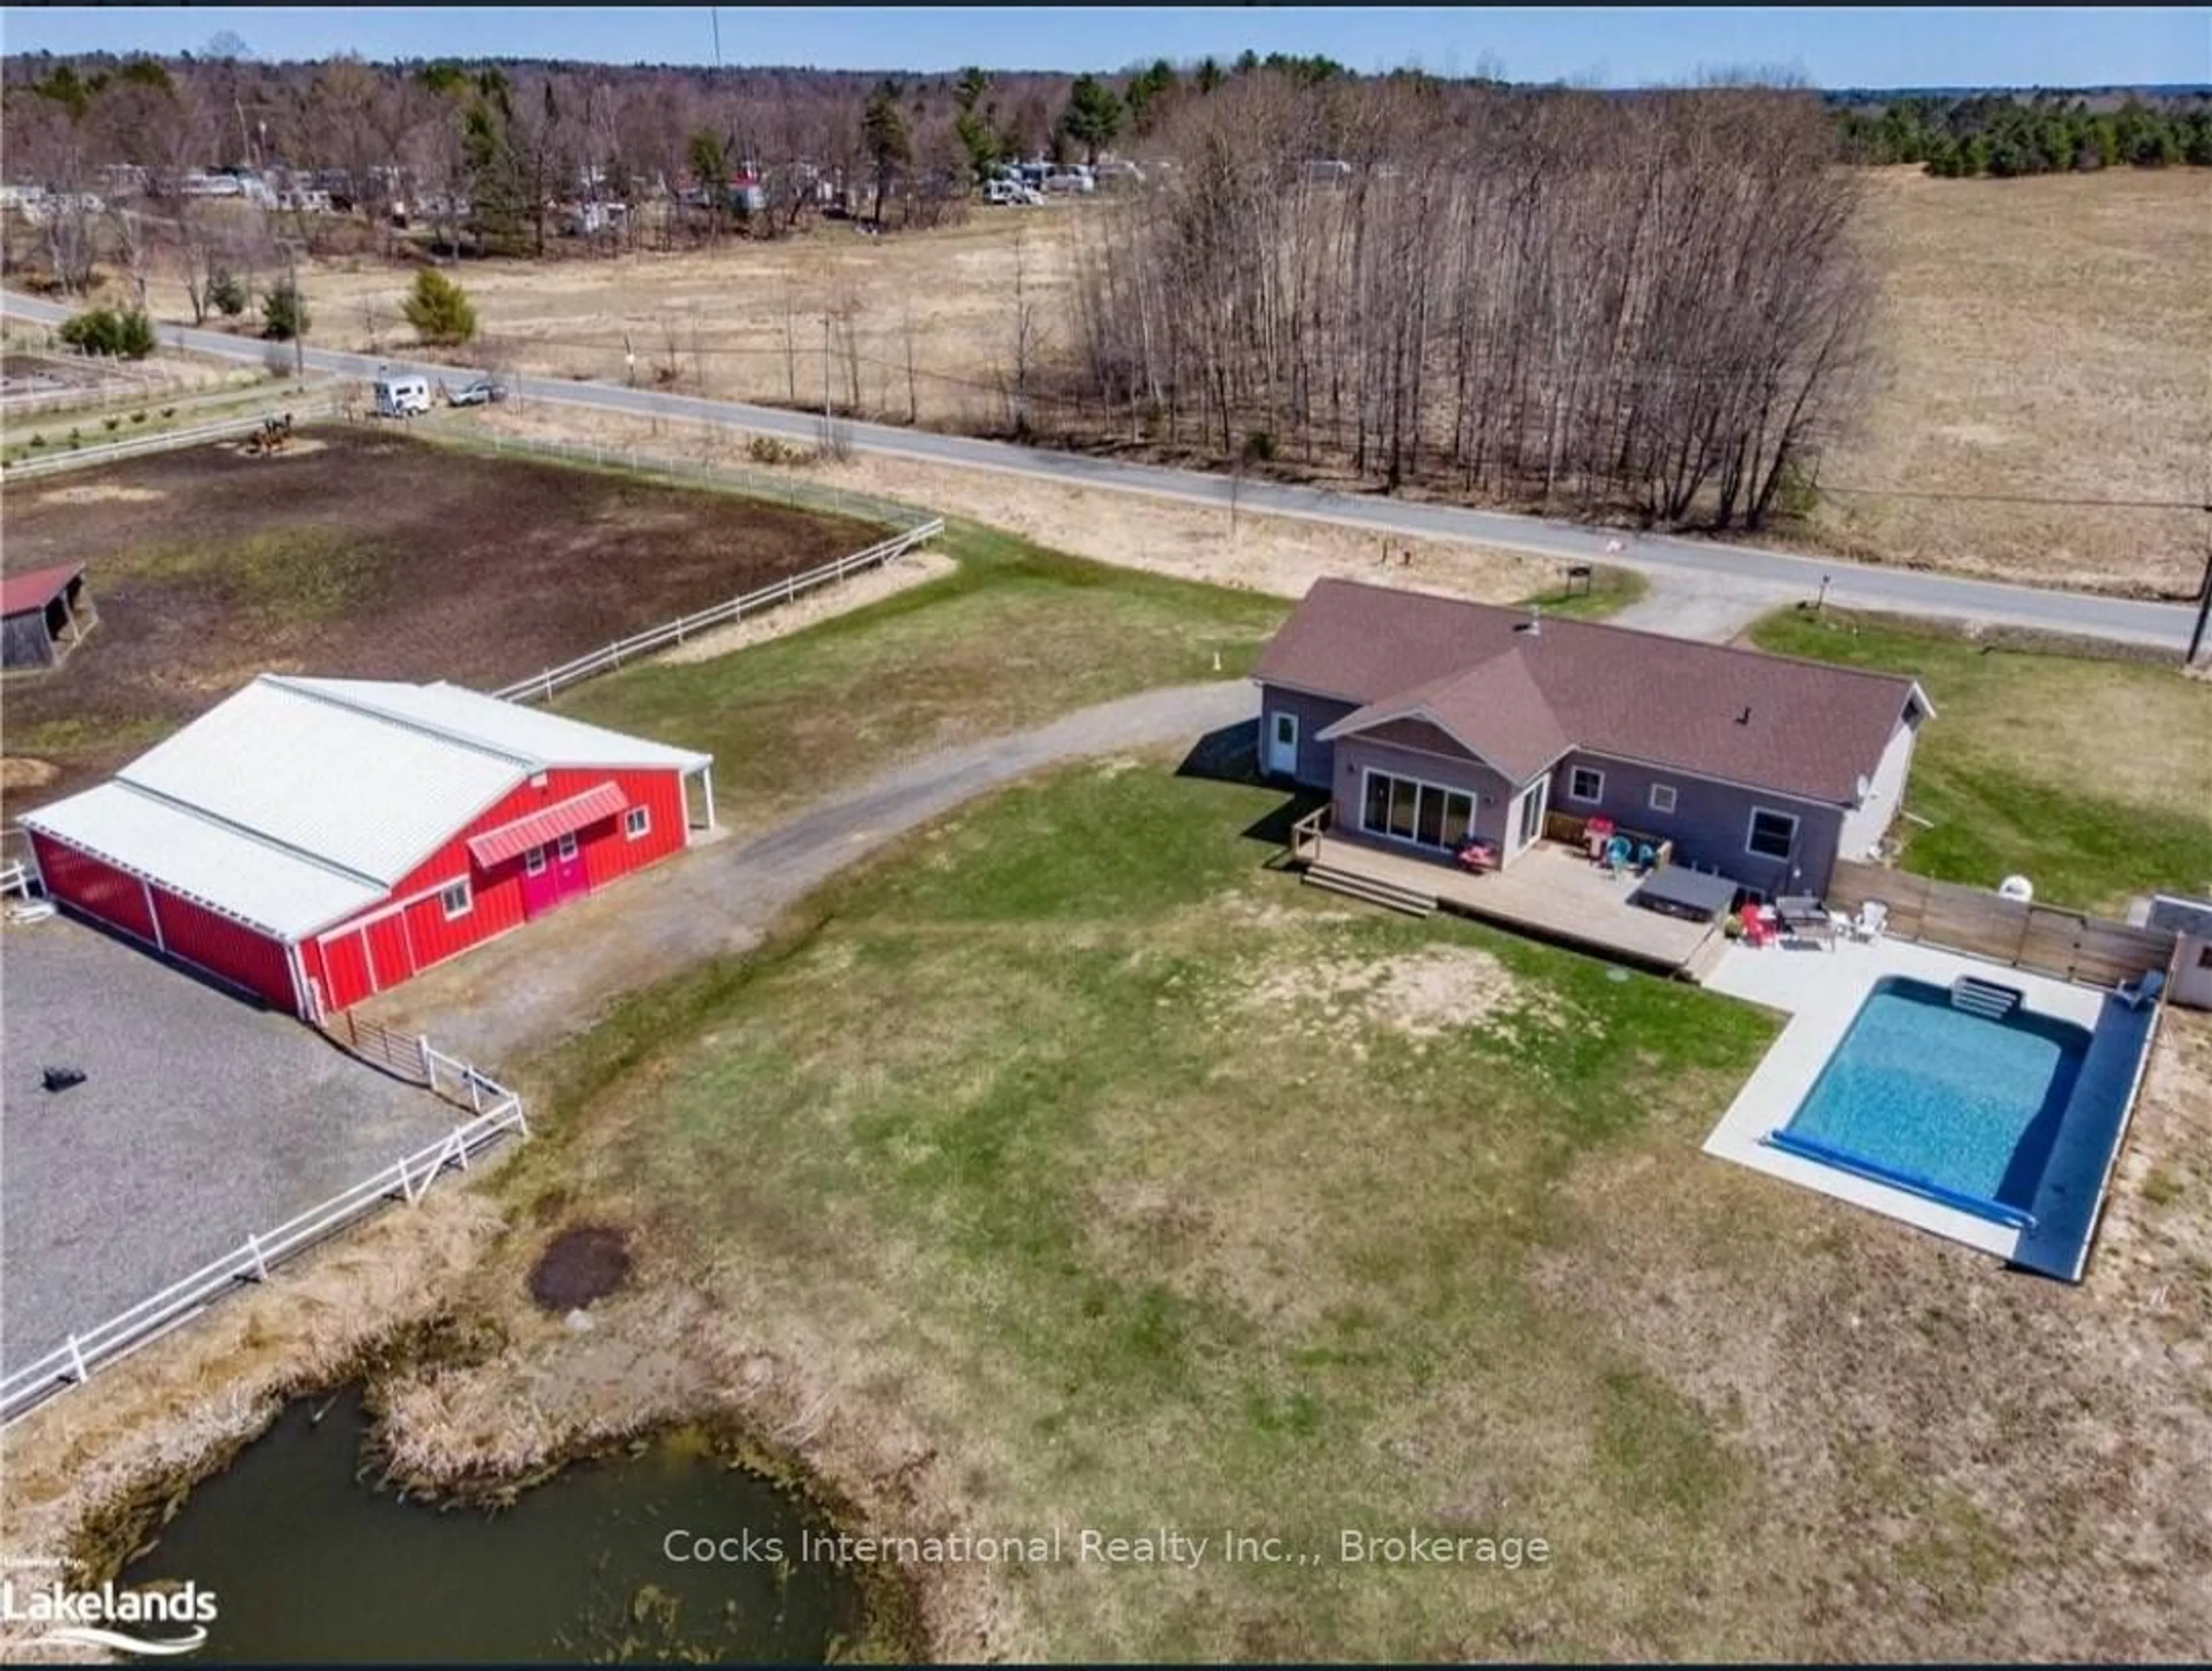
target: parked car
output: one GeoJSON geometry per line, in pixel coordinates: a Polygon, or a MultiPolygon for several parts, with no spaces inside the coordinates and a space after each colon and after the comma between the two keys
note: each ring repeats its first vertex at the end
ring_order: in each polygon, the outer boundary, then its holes
{"type": "Polygon", "coordinates": [[[1002,206],[1036,206],[1044,201],[1042,193],[1019,181],[1000,179],[988,181],[984,191],[984,201],[989,204],[1002,206]]]}
{"type": "Polygon", "coordinates": [[[483,376],[449,391],[447,397],[449,406],[460,407],[489,404],[505,400],[508,392],[506,386],[489,376],[483,376]]]}

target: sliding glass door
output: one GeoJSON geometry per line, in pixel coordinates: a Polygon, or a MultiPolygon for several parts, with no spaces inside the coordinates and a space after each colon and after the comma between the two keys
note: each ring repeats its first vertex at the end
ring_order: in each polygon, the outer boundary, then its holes
{"type": "Polygon", "coordinates": [[[1364,832],[1449,852],[1470,833],[1474,800],[1469,793],[1371,769],[1365,772],[1361,824],[1364,832]]]}

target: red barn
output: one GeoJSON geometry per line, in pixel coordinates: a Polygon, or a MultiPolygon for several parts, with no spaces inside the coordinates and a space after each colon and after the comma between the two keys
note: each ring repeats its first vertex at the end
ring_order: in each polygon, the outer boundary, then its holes
{"type": "Polygon", "coordinates": [[[23,816],[49,895],[79,912],[312,1021],[346,1007],[689,844],[694,829],[713,827],[709,758],[441,684],[428,685],[264,675],[96,787],[23,816]]]}

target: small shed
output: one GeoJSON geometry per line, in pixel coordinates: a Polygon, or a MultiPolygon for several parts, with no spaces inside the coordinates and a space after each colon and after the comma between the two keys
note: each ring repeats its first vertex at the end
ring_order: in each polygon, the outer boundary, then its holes
{"type": "Polygon", "coordinates": [[[2191,1008],[2212,1010],[2212,900],[2198,900],[2160,895],[2153,897],[2146,919],[2148,927],[2174,932],[2179,939],[2170,1000],[2191,1008]]]}
{"type": "Polygon", "coordinates": [[[63,564],[0,579],[0,617],[4,617],[4,638],[0,638],[0,666],[9,670],[52,668],[82,640],[99,619],[85,585],[83,564],[63,564]]]}

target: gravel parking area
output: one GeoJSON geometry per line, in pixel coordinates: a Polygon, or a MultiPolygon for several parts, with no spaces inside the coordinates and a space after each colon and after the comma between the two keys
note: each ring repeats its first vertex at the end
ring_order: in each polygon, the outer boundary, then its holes
{"type": "Polygon", "coordinates": [[[69,1334],[112,1316],[241,1243],[435,1139],[454,1123],[455,1110],[422,1090],[388,1078],[342,1054],[293,1018],[266,1012],[75,921],[57,919],[0,933],[0,1364],[20,1365],[60,1345],[69,1334]],[[46,1066],[77,1067],[85,1082],[52,1094],[40,1083],[46,1066]]]}

